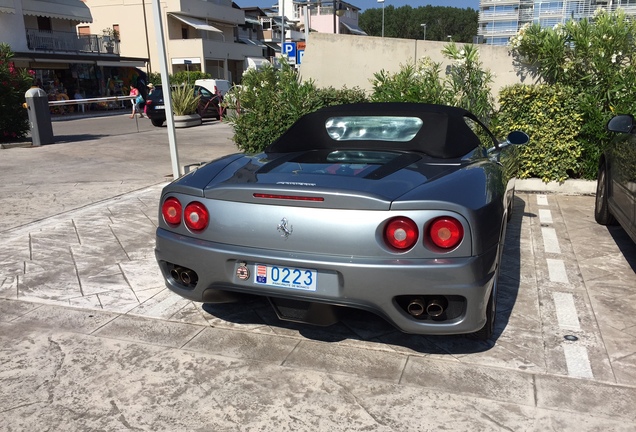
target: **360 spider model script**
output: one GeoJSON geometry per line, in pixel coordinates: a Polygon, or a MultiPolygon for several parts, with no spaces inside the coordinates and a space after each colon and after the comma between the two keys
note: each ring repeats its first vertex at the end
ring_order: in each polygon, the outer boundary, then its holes
{"type": "Polygon", "coordinates": [[[515,146],[529,142],[525,132],[513,132],[501,143],[471,112],[455,107],[410,103],[371,103],[328,107],[304,116],[259,155],[234,154],[210,162],[166,186],[162,193],[156,243],[156,256],[168,288],[186,298],[201,302],[221,303],[240,298],[240,293],[267,297],[281,319],[325,325],[337,321],[335,310],[342,306],[368,310],[382,317],[403,332],[417,334],[473,334],[482,340],[492,337],[494,327],[498,276],[507,222],[513,205],[515,146]]]}

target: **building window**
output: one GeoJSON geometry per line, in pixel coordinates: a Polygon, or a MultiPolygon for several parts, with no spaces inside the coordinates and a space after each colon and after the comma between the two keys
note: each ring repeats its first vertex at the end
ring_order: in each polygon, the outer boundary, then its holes
{"type": "Polygon", "coordinates": [[[78,34],[82,36],[86,36],[90,35],[90,27],[88,26],[78,26],[78,34]]]}
{"type": "Polygon", "coordinates": [[[182,27],[181,30],[182,35],[182,39],[188,39],[188,28],[186,27],[182,27]]]}

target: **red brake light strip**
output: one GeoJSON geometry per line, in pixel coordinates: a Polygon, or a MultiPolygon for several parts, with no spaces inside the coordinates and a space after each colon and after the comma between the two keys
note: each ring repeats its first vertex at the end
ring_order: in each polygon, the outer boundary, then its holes
{"type": "Polygon", "coordinates": [[[255,198],[274,199],[290,200],[303,201],[311,201],[320,202],[325,201],[323,197],[298,196],[286,195],[256,193],[252,194],[255,198]]]}

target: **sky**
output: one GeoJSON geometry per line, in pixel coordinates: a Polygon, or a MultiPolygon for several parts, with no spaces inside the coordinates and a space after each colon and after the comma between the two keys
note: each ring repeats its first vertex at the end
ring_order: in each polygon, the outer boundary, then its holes
{"type": "MultiPolygon", "coordinates": [[[[385,7],[391,5],[397,8],[401,6],[409,5],[414,8],[427,5],[438,6],[445,6],[463,8],[469,7],[475,9],[479,9],[479,0],[394,0],[385,0],[385,7]]],[[[257,6],[263,8],[270,7],[273,5],[278,3],[277,0],[233,0],[241,7],[257,6]]],[[[381,8],[382,4],[377,2],[377,0],[344,0],[349,3],[360,8],[363,12],[366,9],[381,8]]]]}

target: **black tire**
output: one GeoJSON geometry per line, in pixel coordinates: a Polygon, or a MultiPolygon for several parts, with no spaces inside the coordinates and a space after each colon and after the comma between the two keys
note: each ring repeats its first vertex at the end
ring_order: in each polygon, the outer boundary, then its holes
{"type": "Polygon", "coordinates": [[[497,291],[499,271],[497,269],[497,272],[490,295],[488,301],[486,312],[486,322],[483,327],[472,335],[474,339],[482,341],[487,341],[493,336],[495,327],[496,315],[497,291]]]}
{"type": "Polygon", "coordinates": [[[609,209],[608,199],[609,185],[609,179],[607,175],[607,168],[605,163],[602,163],[599,167],[596,194],[594,215],[596,222],[602,225],[614,225],[618,222],[611,213],[609,209]]]}
{"type": "Polygon", "coordinates": [[[160,119],[151,119],[151,121],[152,125],[158,127],[162,127],[164,121],[160,119]]]}

